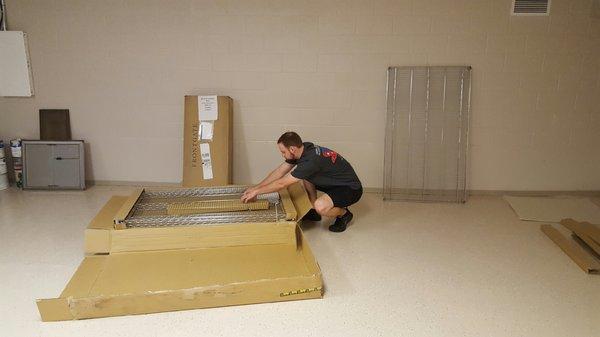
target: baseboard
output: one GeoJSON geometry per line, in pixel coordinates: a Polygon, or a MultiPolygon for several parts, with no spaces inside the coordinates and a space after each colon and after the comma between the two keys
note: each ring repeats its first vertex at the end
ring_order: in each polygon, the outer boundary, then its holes
{"type": "MultiPolygon", "coordinates": [[[[500,196],[504,195],[525,196],[556,196],[560,195],[577,196],[596,197],[600,197],[600,191],[598,190],[581,191],[567,190],[559,191],[555,190],[551,191],[533,191],[511,190],[468,190],[468,196],[500,196]]],[[[372,188],[363,188],[365,193],[379,194],[383,194],[383,188],[372,188]]]]}
{"type": "Polygon", "coordinates": [[[182,183],[161,182],[139,181],[125,181],[103,180],[87,180],[85,184],[89,187],[94,186],[138,186],[155,187],[153,186],[160,187],[182,187],[182,183]]]}
{"type": "Polygon", "coordinates": [[[502,195],[525,196],[556,196],[560,195],[575,196],[600,197],[600,191],[596,191],[592,190],[588,191],[566,190],[560,191],[555,190],[551,191],[531,191],[509,190],[469,190],[469,196],[495,196],[502,195]]]}

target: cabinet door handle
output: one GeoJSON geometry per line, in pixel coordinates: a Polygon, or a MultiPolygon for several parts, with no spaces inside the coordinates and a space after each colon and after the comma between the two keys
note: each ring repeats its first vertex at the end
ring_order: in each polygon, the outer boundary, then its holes
{"type": "Polygon", "coordinates": [[[64,158],[60,157],[56,157],[56,160],[61,160],[64,158]]]}

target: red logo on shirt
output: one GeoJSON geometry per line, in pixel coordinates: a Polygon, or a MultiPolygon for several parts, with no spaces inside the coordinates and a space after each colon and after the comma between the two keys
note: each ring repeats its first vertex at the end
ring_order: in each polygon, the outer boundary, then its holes
{"type": "Polygon", "coordinates": [[[321,148],[321,152],[322,156],[329,158],[331,158],[332,163],[335,163],[336,160],[338,155],[335,151],[322,147],[321,148]]]}

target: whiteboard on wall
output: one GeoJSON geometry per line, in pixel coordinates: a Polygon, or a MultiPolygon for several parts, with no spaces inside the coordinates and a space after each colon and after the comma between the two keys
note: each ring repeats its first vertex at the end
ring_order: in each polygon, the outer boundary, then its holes
{"type": "Polygon", "coordinates": [[[0,96],[6,96],[29,97],[33,95],[33,88],[31,72],[28,52],[26,34],[20,31],[0,31],[0,96]]]}

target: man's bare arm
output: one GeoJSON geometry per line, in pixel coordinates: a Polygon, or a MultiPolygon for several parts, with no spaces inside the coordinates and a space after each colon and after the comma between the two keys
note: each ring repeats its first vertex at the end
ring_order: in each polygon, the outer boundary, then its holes
{"type": "Polygon", "coordinates": [[[265,194],[278,191],[296,182],[300,181],[300,179],[293,177],[289,172],[283,177],[271,182],[265,185],[251,190],[247,190],[241,197],[241,201],[245,203],[255,201],[259,194],[265,194]]]}
{"type": "Polygon", "coordinates": [[[291,164],[284,162],[275,169],[262,181],[257,185],[252,188],[260,188],[265,186],[281,178],[291,171],[294,166],[295,165],[291,164]]]}

